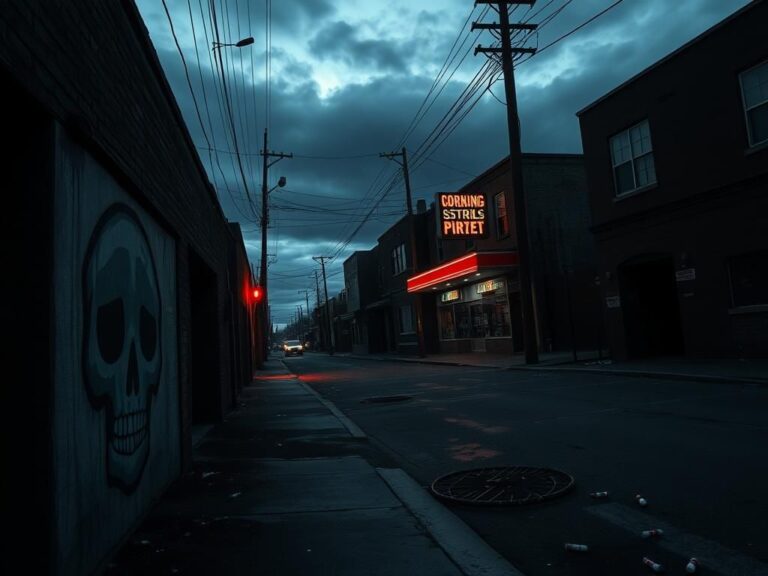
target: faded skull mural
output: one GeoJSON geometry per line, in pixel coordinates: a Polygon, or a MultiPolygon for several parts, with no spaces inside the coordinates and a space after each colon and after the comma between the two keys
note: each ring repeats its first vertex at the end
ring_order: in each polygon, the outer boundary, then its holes
{"type": "Polygon", "coordinates": [[[93,229],[83,263],[82,276],[83,316],[82,371],[88,397],[93,408],[104,412],[106,447],[106,471],[109,484],[118,487],[127,493],[133,492],[140,481],[149,455],[152,402],[159,388],[163,358],[161,331],[162,306],[156,266],[146,233],[136,213],[127,205],[118,203],[107,209],[93,229]]]}

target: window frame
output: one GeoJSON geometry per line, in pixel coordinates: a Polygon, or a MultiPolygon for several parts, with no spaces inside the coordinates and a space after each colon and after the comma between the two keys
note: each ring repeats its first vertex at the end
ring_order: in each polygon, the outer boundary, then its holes
{"type": "Polygon", "coordinates": [[[396,276],[405,272],[408,268],[407,257],[405,247],[405,243],[401,243],[394,248],[391,253],[392,275],[396,276]]]}
{"type": "Polygon", "coordinates": [[[657,185],[658,181],[652,137],[648,118],[645,118],[640,121],[633,124],[624,129],[617,132],[608,138],[608,144],[614,189],[614,198],[623,198],[637,192],[657,185]],[[632,130],[643,125],[647,125],[649,147],[648,151],[635,156],[631,135],[632,130]],[[638,183],[638,178],[636,165],[638,160],[650,155],[653,165],[654,180],[641,185],[638,183]],[[614,164],[614,149],[613,144],[615,140],[623,136],[625,134],[629,145],[629,160],[618,164],[614,164]],[[631,167],[634,187],[620,192],[616,168],[628,162],[631,167]]]}
{"type": "Polygon", "coordinates": [[[496,233],[496,240],[504,239],[510,236],[510,231],[509,212],[507,208],[506,195],[504,191],[502,191],[493,196],[496,233]],[[506,231],[502,234],[499,228],[500,219],[497,199],[501,197],[504,202],[504,212],[503,219],[505,223],[506,231]]]}
{"type": "Polygon", "coordinates": [[[744,76],[764,66],[768,67],[768,60],[765,60],[739,73],[739,84],[741,95],[742,108],[743,110],[747,136],[747,143],[749,148],[756,148],[768,145],[768,136],[764,139],[758,142],[753,142],[750,123],[749,112],[762,106],[768,106],[768,97],[756,105],[748,108],[746,100],[746,96],[744,88],[744,76]]]}

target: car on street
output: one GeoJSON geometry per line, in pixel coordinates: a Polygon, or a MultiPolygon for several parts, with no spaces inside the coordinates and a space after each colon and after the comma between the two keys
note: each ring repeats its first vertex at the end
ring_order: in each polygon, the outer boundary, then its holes
{"type": "Polygon", "coordinates": [[[283,345],[284,356],[303,355],[303,346],[299,340],[286,340],[283,345]]]}

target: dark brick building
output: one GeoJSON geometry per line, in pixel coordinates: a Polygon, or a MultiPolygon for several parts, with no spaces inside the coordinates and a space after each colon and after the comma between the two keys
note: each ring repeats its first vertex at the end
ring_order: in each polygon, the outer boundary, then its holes
{"type": "MultiPolygon", "coordinates": [[[[409,279],[409,292],[421,294],[426,326],[432,324],[437,329],[433,338],[441,352],[478,352],[517,353],[523,350],[521,307],[513,200],[510,192],[509,161],[506,157],[458,191],[463,194],[481,193],[485,195],[490,221],[488,238],[476,240],[442,240],[437,237],[437,225],[434,206],[428,212],[426,229],[431,231],[428,243],[428,264],[420,266],[418,274],[409,279]]],[[[589,232],[589,216],[583,160],[580,155],[558,154],[523,154],[522,164],[528,211],[531,261],[538,343],[541,350],[596,349],[600,343],[598,293],[594,286],[595,269],[593,241],[589,232]]]]}
{"type": "MultiPolygon", "coordinates": [[[[415,296],[407,292],[407,278],[413,273],[414,267],[411,248],[411,229],[408,217],[403,217],[379,237],[376,251],[377,257],[377,300],[367,306],[369,345],[369,352],[397,352],[407,354],[417,354],[419,350],[416,329],[416,305],[415,296]]],[[[418,249],[417,256],[420,262],[426,262],[426,249],[432,230],[426,225],[427,217],[424,203],[420,202],[414,215],[414,227],[418,249]]],[[[426,342],[431,343],[431,324],[425,320],[424,325],[426,342]]],[[[428,347],[427,352],[432,351],[433,347],[428,347]]]]}
{"type": "Polygon", "coordinates": [[[597,242],[606,319],[614,356],[620,358],[660,355],[719,356],[768,356],[768,46],[765,33],[768,3],[756,0],[579,112],[589,186],[593,228],[597,242]]]}
{"type": "MultiPolygon", "coordinates": [[[[509,189],[509,161],[505,158],[457,192],[485,194],[489,216],[489,236],[477,241],[439,239],[434,203],[427,211],[424,201],[419,201],[415,217],[417,264],[413,269],[408,218],[401,219],[380,236],[375,250],[355,253],[345,263],[345,279],[359,334],[354,351],[417,353],[416,315],[421,308],[425,353],[490,352],[511,354],[523,351],[518,265],[512,199],[509,189]],[[366,294],[367,306],[355,306],[357,294],[366,294]],[[374,270],[371,264],[374,257],[378,262],[374,270]]],[[[583,159],[580,155],[556,154],[523,154],[523,173],[527,197],[538,341],[542,350],[596,349],[601,343],[599,293],[594,283],[595,273],[593,240],[589,230],[589,215],[583,159]]]]}
{"type": "Polygon", "coordinates": [[[0,76],[4,97],[4,133],[10,150],[2,158],[8,204],[3,211],[2,244],[11,280],[4,282],[3,341],[11,343],[5,373],[22,375],[20,384],[4,388],[5,429],[3,462],[12,462],[15,473],[3,475],[4,508],[4,516],[14,540],[2,557],[6,573],[88,574],[98,571],[157,499],[189,464],[194,426],[217,421],[233,406],[239,386],[251,375],[249,268],[239,229],[228,224],[199,159],[137,9],[132,2],[8,0],[0,11],[0,76]]]}

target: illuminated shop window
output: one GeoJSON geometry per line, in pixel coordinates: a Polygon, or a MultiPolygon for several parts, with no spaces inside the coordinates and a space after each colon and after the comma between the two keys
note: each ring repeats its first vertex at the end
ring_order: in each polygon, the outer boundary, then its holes
{"type": "Polygon", "coordinates": [[[447,306],[445,307],[441,307],[439,311],[440,337],[444,340],[456,338],[456,328],[454,318],[454,306],[447,306]]]}
{"type": "Polygon", "coordinates": [[[509,304],[502,280],[492,280],[466,288],[465,296],[475,298],[469,301],[450,303],[450,291],[442,294],[438,303],[439,307],[438,311],[441,340],[500,338],[511,336],[511,324],[509,304]],[[494,289],[489,292],[482,292],[478,289],[493,285],[494,289]]]}

